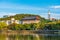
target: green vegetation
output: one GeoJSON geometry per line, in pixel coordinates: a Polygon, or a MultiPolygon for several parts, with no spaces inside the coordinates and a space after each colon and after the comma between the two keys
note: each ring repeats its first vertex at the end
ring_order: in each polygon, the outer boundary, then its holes
{"type": "Polygon", "coordinates": [[[5,23],[1,23],[0,21],[0,29],[4,29],[5,28],[11,30],[45,30],[43,29],[48,30],[46,29],[51,30],[60,30],[60,21],[58,22],[50,22],[46,23],[42,22],[42,23],[30,24],[16,24],[14,23],[7,26],[5,23]]]}
{"type": "Polygon", "coordinates": [[[5,29],[3,28],[7,28],[7,24],[4,22],[0,22],[0,30],[5,29]]]}
{"type": "Polygon", "coordinates": [[[25,17],[33,16],[37,16],[41,17],[39,15],[27,14],[17,14],[13,16],[9,16],[8,18],[7,14],[5,17],[4,15],[2,19],[1,17],[0,20],[10,20],[11,18],[15,18],[16,20],[20,20],[25,17]]]}
{"type": "Polygon", "coordinates": [[[47,23],[48,27],[50,27],[52,31],[53,30],[60,30],[60,21],[53,21],[55,22],[51,22],[47,23]]]}
{"type": "MultiPolygon", "coordinates": [[[[6,23],[2,22],[0,22],[0,29],[4,29],[15,30],[60,30],[60,20],[58,21],[59,20],[53,21],[51,21],[41,17],[39,15],[37,15],[38,16],[40,17],[40,22],[39,23],[29,24],[16,24],[14,23],[7,26],[6,23]]],[[[2,18],[0,18],[0,20],[8,20],[12,17],[14,17],[17,21],[17,19],[20,20],[25,17],[28,16],[36,16],[36,15],[35,15],[29,14],[17,14],[14,16],[9,16],[11,17],[6,16],[2,18]]]]}
{"type": "Polygon", "coordinates": [[[36,28],[35,24],[11,24],[6,28],[14,30],[32,30],[36,29],[36,28]]]}

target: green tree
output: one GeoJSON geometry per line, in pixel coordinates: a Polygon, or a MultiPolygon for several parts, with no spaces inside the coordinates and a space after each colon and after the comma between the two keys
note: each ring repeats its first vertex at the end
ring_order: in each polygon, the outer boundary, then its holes
{"type": "Polygon", "coordinates": [[[4,22],[0,22],[0,30],[4,29],[2,28],[7,28],[7,24],[4,22]]]}

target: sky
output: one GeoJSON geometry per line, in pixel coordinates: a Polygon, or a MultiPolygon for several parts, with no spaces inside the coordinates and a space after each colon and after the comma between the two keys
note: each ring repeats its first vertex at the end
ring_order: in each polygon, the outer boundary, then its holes
{"type": "Polygon", "coordinates": [[[36,14],[42,16],[40,17],[48,18],[48,10],[50,10],[51,18],[53,18],[60,19],[60,0],[0,0],[0,17],[3,17],[5,15],[12,15],[24,13],[25,14],[36,14]]]}

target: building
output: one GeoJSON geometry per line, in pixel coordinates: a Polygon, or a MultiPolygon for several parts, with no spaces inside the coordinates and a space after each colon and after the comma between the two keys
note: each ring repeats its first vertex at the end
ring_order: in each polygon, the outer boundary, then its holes
{"type": "Polygon", "coordinates": [[[20,24],[20,21],[19,20],[15,20],[14,18],[9,19],[11,20],[6,20],[7,25],[15,23],[18,24],[20,24]]]}
{"type": "Polygon", "coordinates": [[[9,20],[1,20],[0,22],[4,22],[8,25],[13,24],[13,23],[20,24],[20,21],[18,20],[14,20],[16,19],[12,18],[9,20]]]}
{"type": "Polygon", "coordinates": [[[24,24],[28,24],[35,23],[39,23],[40,21],[40,17],[38,16],[29,16],[31,17],[26,17],[21,20],[21,23],[24,24]]]}
{"type": "Polygon", "coordinates": [[[35,23],[39,23],[40,21],[40,17],[38,16],[32,16],[28,17],[22,18],[22,20],[17,20],[14,18],[9,19],[11,20],[4,20],[0,21],[0,22],[4,22],[8,25],[15,23],[18,24],[26,24],[35,23]]]}
{"type": "Polygon", "coordinates": [[[56,21],[56,19],[54,18],[49,19],[52,21],[56,21]]]}
{"type": "Polygon", "coordinates": [[[50,9],[48,12],[48,18],[50,21],[50,9]]]}

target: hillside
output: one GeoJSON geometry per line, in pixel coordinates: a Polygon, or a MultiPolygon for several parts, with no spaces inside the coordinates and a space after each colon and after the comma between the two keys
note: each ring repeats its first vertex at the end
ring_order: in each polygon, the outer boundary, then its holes
{"type": "Polygon", "coordinates": [[[25,17],[34,16],[39,16],[41,18],[39,15],[27,14],[17,14],[13,16],[8,16],[10,17],[6,16],[2,17],[4,18],[0,18],[0,20],[10,20],[11,18],[15,18],[16,20],[20,20],[25,17]]]}
{"type": "MultiPolygon", "coordinates": [[[[9,20],[11,18],[15,18],[16,20],[20,20],[25,17],[34,16],[39,16],[40,18],[40,22],[36,24],[32,23],[34,24],[11,24],[7,26],[7,29],[16,30],[33,30],[34,27],[34,30],[39,29],[43,30],[43,29],[47,30],[45,29],[54,30],[60,30],[60,20],[58,21],[51,21],[42,17],[38,15],[28,14],[17,14],[13,16],[8,16],[10,17],[6,16],[2,17],[4,18],[0,18],[0,20],[9,20]]],[[[2,22],[0,22],[1,26],[0,24],[0,27],[3,27],[0,29],[6,28],[6,24],[2,22]]]]}

